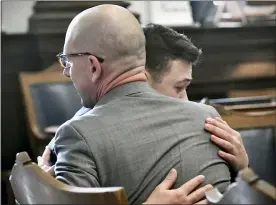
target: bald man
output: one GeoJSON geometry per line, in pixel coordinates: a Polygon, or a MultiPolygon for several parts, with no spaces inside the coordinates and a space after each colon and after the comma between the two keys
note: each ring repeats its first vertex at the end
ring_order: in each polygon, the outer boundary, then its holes
{"type": "Polygon", "coordinates": [[[101,5],[84,11],[75,17],[69,26],[66,35],[63,53],[58,56],[64,68],[64,75],[70,77],[81,97],[83,106],[90,108],[95,105],[93,109],[81,116],[73,118],[62,125],[57,132],[55,138],[55,149],[57,156],[55,171],[56,178],[65,183],[76,186],[85,187],[124,186],[130,203],[143,203],[173,166],[179,174],[174,187],[179,187],[200,173],[205,176],[205,185],[209,183],[215,185],[223,192],[230,183],[230,174],[226,163],[217,156],[218,148],[209,141],[210,136],[204,129],[205,118],[220,116],[212,107],[169,97],[159,94],[148,85],[144,74],[145,62],[145,38],[141,27],[133,15],[124,8],[112,5],[101,5]]]}

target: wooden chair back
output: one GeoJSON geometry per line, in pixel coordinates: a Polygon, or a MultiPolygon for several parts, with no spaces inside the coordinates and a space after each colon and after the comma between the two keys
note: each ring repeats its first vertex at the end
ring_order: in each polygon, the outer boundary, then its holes
{"type": "Polygon", "coordinates": [[[11,184],[15,197],[16,201],[20,204],[126,204],[128,203],[126,194],[123,187],[92,188],[83,188],[70,186],[63,183],[57,180],[44,171],[36,164],[32,162],[29,156],[26,152],[22,152],[17,154],[16,158],[16,162],[13,167],[11,173],[10,180],[11,184]]]}
{"type": "Polygon", "coordinates": [[[37,72],[24,72],[20,73],[20,82],[23,95],[24,103],[26,110],[27,122],[29,133],[30,143],[35,156],[42,154],[40,149],[44,150],[45,146],[54,135],[47,133],[47,128],[53,126],[59,126],[74,115],[77,110],[81,108],[81,101],[79,96],[70,79],[63,76],[62,69],[58,63],[56,63],[45,70],[37,72]]]}

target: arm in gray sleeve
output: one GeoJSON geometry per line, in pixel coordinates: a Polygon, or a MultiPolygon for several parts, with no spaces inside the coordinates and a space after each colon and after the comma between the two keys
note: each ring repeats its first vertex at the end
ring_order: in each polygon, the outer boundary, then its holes
{"type": "Polygon", "coordinates": [[[96,165],[92,155],[85,141],[81,135],[72,125],[64,124],[58,131],[55,138],[55,149],[57,156],[57,160],[55,168],[55,174],[57,179],[65,183],[73,186],[84,187],[99,187],[99,181],[96,169],[96,165]]]}
{"type": "Polygon", "coordinates": [[[205,105],[199,105],[199,107],[194,109],[196,112],[192,114],[191,125],[195,128],[191,128],[197,133],[192,137],[188,138],[186,144],[188,144],[188,147],[184,147],[182,151],[183,161],[185,161],[186,166],[183,166],[183,171],[182,175],[186,176],[190,179],[198,175],[204,175],[205,177],[204,183],[200,185],[200,187],[205,185],[210,184],[218,188],[223,193],[231,183],[231,177],[230,170],[228,166],[227,162],[218,156],[218,152],[220,148],[212,142],[210,138],[211,134],[205,130],[205,122],[206,118],[211,117],[218,117],[220,116],[216,110],[213,107],[205,105]]]}

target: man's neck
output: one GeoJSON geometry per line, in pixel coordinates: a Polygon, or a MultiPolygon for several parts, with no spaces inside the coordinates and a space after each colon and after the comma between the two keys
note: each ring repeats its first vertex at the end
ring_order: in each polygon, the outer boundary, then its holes
{"type": "Polygon", "coordinates": [[[144,67],[142,66],[127,71],[123,73],[116,75],[114,79],[113,77],[111,80],[106,79],[106,81],[104,81],[102,86],[99,86],[97,98],[97,102],[98,101],[108,92],[112,89],[120,85],[131,82],[140,81],[146,81],[147,79],[145,73],[144,67]]]}

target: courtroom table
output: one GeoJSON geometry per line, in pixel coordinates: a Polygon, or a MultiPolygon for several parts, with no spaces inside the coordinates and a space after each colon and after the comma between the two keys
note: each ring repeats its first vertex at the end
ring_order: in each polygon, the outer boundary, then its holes
{"type": "Polygon", "coordinates": [[[238,129],[255,128],[269,126],[276,126],[276,96],[256,96],[254,97],[228,98],[222,99],[207,100],[207,104],[211,105],[211,106],[215,107],[220,114],[223,119],[228,123],[231,128],[238,129]]]}

